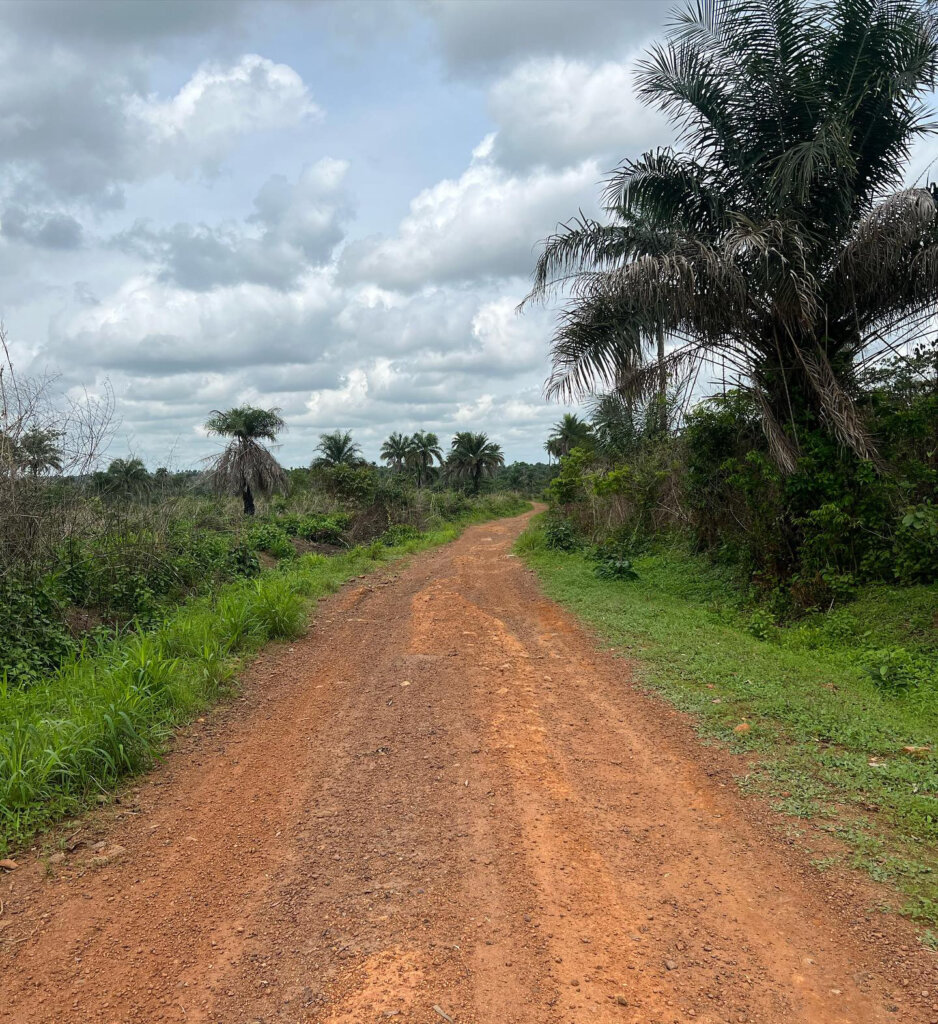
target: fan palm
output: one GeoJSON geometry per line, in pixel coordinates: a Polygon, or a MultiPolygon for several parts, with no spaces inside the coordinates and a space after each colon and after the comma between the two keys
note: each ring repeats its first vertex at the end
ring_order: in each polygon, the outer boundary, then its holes
{"type": "Polygon", "coordinates": [[[273,442],[286,426],[277,409],[266,409],[244,406],[222,411],[214,410],[205,425],[208,434],[232,438],[230,442],[221,453],[212,459],[211,478],[213,487],[218,491],[238,495],[242,498],[244,514],[251,517],[255,512],[254,495],[268,496],[287,487],[286,474],[263,441],[273,442]]]}
{"type": "Polygon", "coordinates": [[[550,454],[560,457],[568,454],[574,448],[588,445],[593,440],[591,425],[574,414],[566,413],[554,427],[549,437],[548,443],[552,446],[547,449],[550,454]]]}
{"type": "Polygon", "coordinates": [[[421,487],[430,480],[434,473],[434,462],[443,464],[443,454],[437,434],[431,432],[417,431],[410,440],[410,448],[407,458],[407,462],[414,470],[417,486],[421,487]]]}
{"type": "Polygon", "coordinates": [[[851,398],[861,361],[894,347],[931,316],[938,293],[938,192],[934,187],[900,189],[911,144],[932,129],[921,96],[935,81],[938,29],[924,2],[910,0],[699,0],[678,12],[667,43],[652,49],[638,71],[643,100],[665,111],[679,130],[682,150],[661,149],[623,163],[607,181],[602,222],[579,216],[544,242],[529,298],[544,298],[561,289],[568,297],[554,336],[549,394],[567,397],[610,388],[634,395],[663,390],[661,372],[647,357],[667,331],[678,343],[660,361],[666,374],[703,358],[750,395],[759,411],[770,449],[783,470],[795,469],[799,428],[820,425],[861,458],[877,460],[876,451],[851,398]]]}
{"type": "Polygon", "coordinates": [[[360,446],[353,441],[351,431],[336,430],[332,432],[321,434],[320,441],[315,450],[320,453],[313,461],[313,466],[320,467],[332,467],[343,465],[355,467],[363,464],[360,446]]]}
{"type": "Polygon", "coordinates": [[[398,472],[403,470],[411,450],[412,438],[396,431],[391,433],[381,447],[380,456],[391,468],[398,472]]]}
{"type": "Polygon", "coordinates": [[[483,478],[494,474],[495,470],[505,465],[501,447],[497,443],[490,441],[485,433],[459,432],[453,438],[446,462],[446,473],[450,478],[469,484],[473,493],[478,493],[483,478]]]}

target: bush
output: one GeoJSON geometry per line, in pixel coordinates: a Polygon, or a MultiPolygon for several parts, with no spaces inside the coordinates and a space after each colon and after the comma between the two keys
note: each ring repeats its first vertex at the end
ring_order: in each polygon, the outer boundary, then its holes
{"type": "Polygon", "coordinates": [[[289,559],[295,556],[295,549],[291,543],[287,534],[281,527],[272,523],[258,523],[251,528],[247,535],[247,542],[251,547],[269,554],[278,559],[289,559]]]}
{"type": "Polygon", "coordinates": [[[938,509],[929,501],[904,509],[895,533],[894,551],[896,577],[903,583],[929,583],[938,579],[938,509]]]}
{"type": "Polygon", "coordinates": [[[545,516],[544,529],[545,545],[552,550],[573,551],[580,547],[580,542],[570,522],[563,516],[555,511],[545,516]]]}

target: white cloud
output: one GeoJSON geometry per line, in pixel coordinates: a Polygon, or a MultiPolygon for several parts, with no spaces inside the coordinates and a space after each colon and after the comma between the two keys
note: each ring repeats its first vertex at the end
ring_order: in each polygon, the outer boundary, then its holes
{"type": "Polygon", "coordinates": [[[254,54],[248,54],[226,67],[215,62],[201,66],[174,96],[165,101],[154,95],[143,97],[135,95],[127,97],[126,110],[131,136],[137,136],[138,172],[154,173],[163,170],[179,175],[186,175],[198,170],[214,171],[240,137],[260,131],[273,131],[296,124],[307,118],[320,118],[323,112],[313,101],[301,77],[290,67],[254,54]]]}
{"type": "Polygon", "coordinates": [[[483,145],[467,170],[456,180],[445,180],[419,194],[412,203],[395,236],[351,243],[344,252],[342,266],[349,279],[370,281],[389,288],[414,289],[431,282],[488,280],[531,273],[537,241],[554,230],[558,220],[570,218],[580,206],[594,207],[600,169],[592,159],[558,172],[536,171],[528,175],[511,174],[489,159],[483,145]]]}
{"type": "Polygon", "coordinates": [[[112,239],[112,244],[123,251],[136,254],[160,266],[159,278],[198,292],[248,282],[286,290],[295,287],[300,277],[312,266],[325,264],[344,235],[345,223],[351,218],[351,201],[342,184],[349,164],[327,157],[302,171],[295,184],[280,174],[269,178],[254,199],[254,212],[243,223],[231,222],[215,225],[178,223],[170,228],[157,228],[141,220],[112,239]]]}
{"type": "Polygon", "coordinates": [[[225,64],[214,62],[199,67],[172,96],[164,97],[145,90],[146,73],[118,58],[102,67],[90,55],[56,47],[38,63],[10,42],[0,49],[0,144],[4,157],[0,187],[18,206],[91,204],[102,210],[121,208],[125,200],[124,186],[168,174],[184,180],[198,172],[213,175],[246,135],[280,131],[323,116],[299,74],[290,67],[250,53],[225,64]]]}
{"type": "Polygon", "coordinates": [[[558,56],[525,61],[491,86],[488,105],[499,127],[492,150],[495,161],[515,171],[540,165],[555,168],[570,166],[588,158],[617,162],[627,156],[632,156],[669,137],[668,125],[660,114],[642,105],[634,93],[631,64],[610,61],[596,66],[558,56]]]}

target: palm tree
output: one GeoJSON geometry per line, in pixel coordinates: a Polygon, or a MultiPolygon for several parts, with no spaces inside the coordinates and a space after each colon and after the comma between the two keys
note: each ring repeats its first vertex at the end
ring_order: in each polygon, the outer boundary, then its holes
{"type": "Polygon", "coordinates": [[[104,485],[106,489],[126,497],[136,497],[147,491],[150,481],[150,475],[141,459],[134,457],[126,459],[120,458],[112,460],[104,474],[104,485]]]}
{"type": "Polygon", "coordinates": [[[408,465],[412,467],[415,473],[418,488],[429,482],[434,473],[434,460],[442,466],[443,460],[443,454],[437,434],[431,432],[417,431],[410,440],[410,448],[407,459],[408,465]]]}
{"type": "Polygon", "coordinates": [[[602,455],[611,458],[621,458],[634,450],[642,433],[634,405],[614,392],[598,395],[591,406],[591,424],[597,448],[602,455]]]}
{"type": "Polygon", "coordinates": [[[336,430],[330,433],[320,434],[320,441],[315,450],[321,454],[313,462],[313,467],[335,467],[341,465],[356,467],[364,464],[359,445],[353,442],[351,431],[336,430]]]}
{"type": "Polygon", "coordinates": [[[653,151],[622,164],[607,181],[602,222],[579,216],[546,241],[536,267],[531,298],[567,293],[553,341],[550,394],[568,397],[611,388],[632,396],[663,392],[667,375],[703,359],[751,397],[759,412],[771,452],[782,470],[794,471],[799,453],[798,431],[820,427],[865,460],[878,456],[852,398],[861,359],[888,351],[919,330],[938,300],[938,188],[900,188],[911,144],[931,130],[921,96],[934,85],[938,55],[937,23],[918,0],[702,0],[679,11],[667,42],[652,49],[639,69],[639,91],[644,100],[666,112],[678,130],[683,148],[653,151]],[[656,365],[646,357],[663,345],[664,331],[678,342],[656,365]]]}
{"type": "Polygon", "coordinates": [[[501,447],[497,443],[491,442],[485,433],[459,432],[453,438],[446,462],[446,473],[450,478],[471,484],[472,493],[478,493],[483,478],[494,474],[495,470],[505,465],[501,447]]]}
{"type": "Polygon", "coordinates": [[[544,444],[544,448],[548,456],[548,465],[553,458],[558,460],[562,457],[564,453],[561,449],[560,443],[556,438],[550,437],[544,444]]]}
{"type": "Polygon", "coordinates": [[[574,414],[566,413],[554,427],[549,437],[548,444],[552,446],[547,449],[549,454],[559,458],[568,454],[574,447],[583,447],[588,445],[593,441],[591,425],[574,414]]]}
{"type": "Polygon", "coordinates": [[[387,440],[381,446],[380,457],[392,468],[398,472],[402,471],[406,463],[411,450],[412,438],[396,431],[391,433],[387,440]]]}
{"type": "Polygon", "coordinates": [[[63,435],[58,431],[35,427],[23,433],[16,447],[16,462],[32,476],[37,477],[49,471],[62,472],[62,452],[57,443],[63,435]]]}
{"type": "Polygon", "coordinates": [[[232,438],[224,450],[212,459],[211,480],[214,490],[241,496],[243,503],[243,511],[246,516],[253,516],[255,512],[254,495],[268,496],[287,487],[286,473],[262,441],[274,442],[286,426],[277,409],[266,409],[244,406],[224,411],[214,410],[205,425],[208,434],[232,438]]]}

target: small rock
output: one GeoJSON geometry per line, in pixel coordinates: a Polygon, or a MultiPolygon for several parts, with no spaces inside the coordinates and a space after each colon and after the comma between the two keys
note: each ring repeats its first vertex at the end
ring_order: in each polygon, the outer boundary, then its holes
{"type": "Polygon", "coordinates": [[[52,865],[57,865],[63,863],[66,859],[66,855],[62,852],[58,852],[51,855],[48,859],[48,863],[52,865]]]}
{"type": "Polygon", "coordinates": [[[0,860],[0,869],[7,871],[12,871],[18,869],[18,863],[11,859],[0,860]]]}
{"type": "Polygon", "coordinates": [[[120,857],[127,852],[123,846],[117,845],[113,845],[107,852],[108,859],[112,860],[120,857]]]}
{"type": "Polygon", "coordinates": [[[677,969],[678,965],[675,961],[671,960],[667,960],[665,963],[666,970],[671,971],[677,969]]]}
{"type": "Polygon", "coordinates": [[[580,983],[578,979],[573,979],[570,981],[570,985],[574,987],[579,987],[580,983]]]}
{"type": "Polygon", "coordinates": [[[629,1005],[628,1001],[625,997],[621,995],[616,995],[616,1003],[621,1006],[625,1007],[629,1005]]]}

